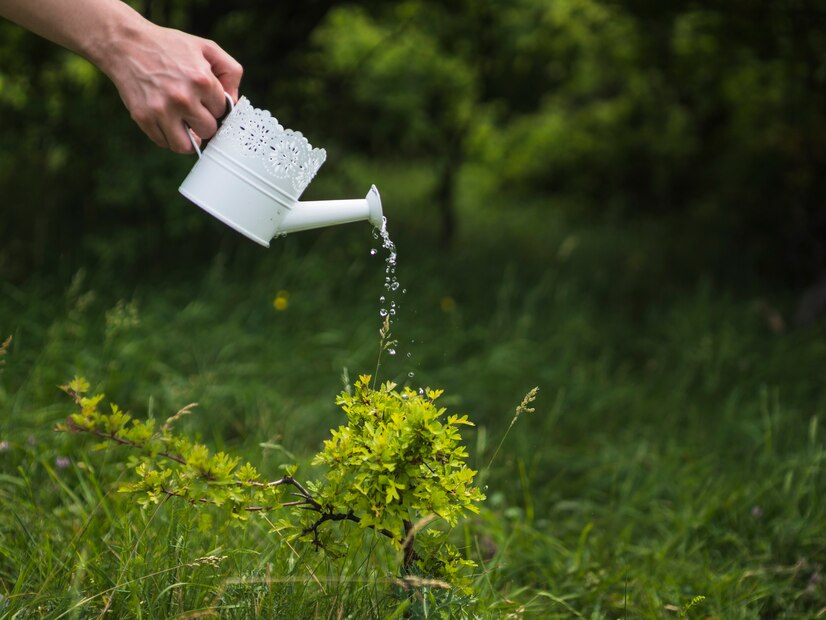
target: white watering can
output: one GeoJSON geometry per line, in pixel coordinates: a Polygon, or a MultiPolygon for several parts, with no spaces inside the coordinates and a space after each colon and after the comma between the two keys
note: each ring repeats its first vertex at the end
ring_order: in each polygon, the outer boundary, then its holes
{"type": "Polygon", "coordinates": [[[181,194],[218,219],[259,244],[268,247],[271,239],[278,235],[332,225],[367,220],[380,229],[383,224],[383,215],[379,191],[373,186],[364,199],[314,201],[299,202],[299,198],[326,158],[326,150],[312,147],[302,133],[283,128],[268,111],[254,108],[244,96],[234,105],[227,94],[230,110],[218,131],[203,150],[199,148],[190,129],[189,135],[199,159],[179,188],[181,194]]]}

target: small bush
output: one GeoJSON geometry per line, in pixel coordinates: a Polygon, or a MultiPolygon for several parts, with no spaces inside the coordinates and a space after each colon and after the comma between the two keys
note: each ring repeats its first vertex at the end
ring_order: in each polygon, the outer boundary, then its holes
{"type": "Polygon", "coordinates": [[[89,384],[80,377],[61,387],[80,407],[57,430],[92,434],[105,440],[103,446],[120,445],[134,449],[126,464],[136,472],[136,480],[123,484],[120,491],[137,494],[139,504],[146,507],[174,497],[196,507],[210,505],[219,507],[241,524],[254,515],[285,509],[289,514],[272,522],[274,530],[310,544],[337,558],[359,545],[348,545],[348,538],[370,529],[398,553],[402,578],[440,579],[469,593],[469,579],[461,573],[463,568],[474,565],[447,542],[449,528],[429,527],[438,520],[453,528],[466,512],[479,512],[476,506],[485,496],[472,484],[476,473],[465,464],[468,455],[458,430],[461,425],[473,426],[466,415],[449,415],[435,404],[442,391],[426,389],[416,391],[387,382],[376,388],[370,386],[371,377],[363,374],[349,392],[342,392],[336,401],[347,416],[347,423],[334,431],[312,463],[328,468],[318,480],[301,483],[295,477],[297,465],[287,465],[284,477],[266,482],[254,466],[224,452],[211,453],[206,446],[173,432],[174,423],[193,409],[187,406],[158,427],[154,419],[137,420],[111,402],[108,411],[102,410],[103,394],[88,396],[89,384]]]}

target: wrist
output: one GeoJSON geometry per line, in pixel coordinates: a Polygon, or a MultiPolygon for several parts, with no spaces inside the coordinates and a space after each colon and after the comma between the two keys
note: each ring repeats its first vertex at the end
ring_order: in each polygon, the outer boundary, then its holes
{"type": "Polygon", "coordinates": [[[123,2],[118,1],[112,4],[112,10],[100,15],[100,19],[92,33],[81,42],[78,52],[95,65],[108,76],[112,78],[118,67],[122,62],[126,49],[139,41],[151,24],[136,11],[123,2]]]}

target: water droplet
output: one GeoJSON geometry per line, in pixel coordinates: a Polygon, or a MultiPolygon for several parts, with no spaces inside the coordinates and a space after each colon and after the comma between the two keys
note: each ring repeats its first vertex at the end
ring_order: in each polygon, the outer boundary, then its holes
{"type": "Polygon", "coordinates": [[[406,354],[407,358],[411,358],[412,355],[411,352],[409,352],[406,354]]]}
{"type": "Polygon", "coordinates": [[[396,350],[392,348],[391,347],[388,351],[389,355],[394,356],[396,355],[396,350]]]}
{"type": "Polygon", "coordinates": [[[370,250],[370,254],[374,256],[377,254],[377,249],[374,248],[370,250]]]}
{"type": "MultiPolygon", "coordinates": [[[[381,308],[379,312],[380,316],[385,319],[395,316],[397,312],[397,306],[391,295],[399,289],[399,284],[395,275],[397,260],[396,246],[390,238],[389,232],[387,228],[387,220],[385,216],[382,221],[382,226],[378,229],[373,230],[374,238],[381,239],[382,248],[387,251],[387,256],[385,259],[385,267],[384,288],[388,294],[380,296],[380,302],[381,308]]],[[[371,249],[371,255],[375,255],[379,250],[371,249]]]]}
{"type": "Polygon", "coordinates": [[[413,378],[415,375],[416,374],[412,371],[408,373],[408,377],[413,378]]]}

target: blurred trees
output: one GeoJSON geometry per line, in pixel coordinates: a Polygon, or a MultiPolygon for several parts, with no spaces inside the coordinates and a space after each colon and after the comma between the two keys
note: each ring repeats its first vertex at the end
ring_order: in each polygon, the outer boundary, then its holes
{"type": "MultiPolygon", "coordinates": [[[[432,0],[275,3],[259,0],[224,3],[213,0],[148,0],[137,4],[155,21],[215,39],[246,66],[243,93],[298,128],[310,128],[313,141],[351,157],[429,166],[444,241],[450,241],[458,224],[453,207],[458,173],[469,162],[487,167],[495,185],[511,193],[548,196],[549,210],[555,204],[580,205],[575,214],[616,218],[657,217],[678,222],[677,237],[724,263],[735,252],[758,273],[804,284],[826,268],[826,182],[826,0],[680,2],[665,3],[654,0],[432,0]]],[[[192,161],[158,151],[132,124],[111,85],[83,61],[4,22],[0,26],[0,183],[3,194],[1,269],[20,273],[76,250],[118,261],[143,261],[170,241],[186,239],[193,246],[209,224],[175,192],[192,161]]]]}

